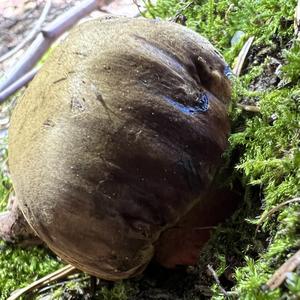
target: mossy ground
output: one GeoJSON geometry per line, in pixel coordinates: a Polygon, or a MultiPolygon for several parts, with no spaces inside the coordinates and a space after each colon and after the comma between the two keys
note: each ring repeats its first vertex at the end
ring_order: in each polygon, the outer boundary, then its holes
{"type": "MultiPolygon", "coordinates": [[[[159,0],[156,6],[149,5],[149,15],[153,17],[170,18],[184,14],[187,25],[208,38],[223,54],[229,64],[233,64],[245,40],[252,35],[255,39],[245,69],[241,77],[235,80],[233,102],[231,114],[232,124],[231,147],[227,154],[234,163],[234,171],[227,183],[233,183],[237,176],[241,178],[241,182],[245,189],[245,198],[242,207],[231,220],[216,233],[210,244],[210,249],[214,254],[205,254],[206,263],[215,262],[221,278],[226,274],[226,269],[231,270],[231,279],[227,286],[238,295],[239,299],[295,299],[300,296],[300,284],[299,270],[295,270],[281,287],[272,292],[263,290],[263,286],[278,267],[300,247],[299,231],[300,227],[299,204],[288,205],[264,222],[259,233],[255,234],[256,225],[260,216],[266,214],[271,208],[284,201],[299,195],[300,183],[300,154],[299,150],[300,130],[300,42],[294,40],[294,29],[293,24],[296,1],[265,0],[255,1],[214,0],[191,2],[182,2],[171,0],[159,0]],[[260,113],[246,113],[237,107],[235,103],[253,104],[260,107],[260,113]],[[235,42],[233,38],[238,31],[242,33],[240,39],[235,42]],[[281,63],[283,68],[277,68],[281,63]]],[[[225,297],[214,284],[213,289],[213,298],[218,299],[225,297]]]]}
{"type": "MultiPolygon", "coordinates": [[[[174,271],[165,270],[153,264],[148,269],[143,277],[116,284],[100,283],[95,293],[94,299],[208,299],[225,299],[224,295],[211,277],[207,273],[207,264],[211,264],[216,271],[223,286],[227,291],[233,292],[230,297],[242,299],[300,299],[300,268],[291,273],[283,284],[274,291],[265,290],[263,286],[278,267],[300,248],[300,211],[297,203],[287,205],[264,221],[256,233],[256,228],[260,218],[277,205],[300,194],[300,152],[299,148],[300,134],[300,43],[294,39],[293,23],[296,0],[260,0],[256,1],[240,0],[206,0],[200,1],[158,0],[156,6],[147,1],[148,10],[147,17],[184,20],[187,26],[207,37],[223,54],[228,63],[232,66],[244,42],[251,36],[255,37],[254,43],[251,49],[242,75],[234,81],[233,103],[231,108],[232,132],[230,139],[231,146],[226,155],[229,163],[222,173],[226,178],[226,184],[243,190],[243,200],[240,208],[231,219],[218,228],[203,252],[197,267],[186,270],[179,269],[174,271]],[[259,113],[247,112],[240,109],[236,103],[257,105],[261,108],[259,113]],[[239,30],[239,38],[233,38],[239,30]]],[[[60,263],[45,250],[39,249],[20,250],[6,245],[0,252],[0,281],[1,299],[6,299],[10,291],[24,285],[45,274],[58,268],[60,263]]],[[[91,299],[89,279],[83,276],[51,289],[52,299],[91,299]]],[[[2,174],[0,189],[0,198],[6,200],[10,185],[6,176],[2,174]]],[[[5,207],[2,199],[1,208],[5,207]]]]}

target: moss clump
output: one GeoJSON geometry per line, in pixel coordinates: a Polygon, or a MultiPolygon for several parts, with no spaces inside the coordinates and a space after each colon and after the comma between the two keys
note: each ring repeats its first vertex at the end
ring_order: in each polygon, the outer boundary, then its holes
{"type": "Polygon", "coordinates": [[[48,274],[59,268],[60,264],[55,258],[51,256],[43,249],[33,248],[25,250],[18,247],[13,247],[5,245],[1,242],[0,261],[0,299],[5,300],[15,289],[23,287],[31,283],[39,278],[48,274]]]}
{"type": "Polygon", "coordinates": [[[264,189],[265,204],[264,208],[268,210],[282,199],[288,199],[297,195],[299,180],[300,179],[298,170],[300,166],[299,155],[299,123],[300,103],[297,95],[298,89],[296,86],[293,90],[289,88],[278,90],[266,91],[256,94],[259,98],[260,114],[252,119],[247,120],[244,131],[233,134],[230,139],[232,145],[244,145],[245,151],[237,167],[239,170],[243,171],[247,179],[248,184],[259,185],[264,189]]]}
{"type": "MultiPolygon", "coordinates": [[[[263,290],[263,286],[278,267],[300,247],[299,203],[287,205],[276,214],[268,218],[255,236],[255,230],[258,219],[276,205],[299,195],[300,179],[300,154],[299,149],[300,131],[300,121],[299,42],[293,42],[293,18],[297,0],[261,0],[254,3],[244,0],[236,1],[232,0],[185,2],[173,0],[159,0],[155,6],[148,4],[148,16],[164,18],[171,18],[180,14],[185,16],[187,25],[208,38],[223,54],[229,63],[233,64],[238,53],[247,37],[254,36],[255,42],[250,52],[243,75],[235,81],[232,112],[232,134],[230,138],[231,147],[227,154],[235,163],[235,170],[229,180],[232,186],[238,176],[246,190],[244,204],[228,224],[216,232],[207,249],[214,250],[213,254],[205,254],[206,265],[210,259],[218,270],[224,270],[224,260],[218,259],[225,256],[228,269],[233,269],[229,262],[234,261],[233,282],[226,285],[241,299],[295,299],[300,294],[298,270],[291,274],[283,285],[274,291],[263,290]],[[238,102],[260,106],[260,113],[254,114],[244,112],[234,105],[238,102]],[[237,41],[231,40],[237,31],[242,32],[242,37],[237,41]],[[277,66],[272,66],[274,59],[277,66]],[[283,63],[282,69],[277,67],[283,63]]],[[[224,296],[214,284],[212,291],[214,299],[223,299],[224,296]]],[[[217,274],[222,277],[226,272],[217,274]]]]}
{"type": "MultiPolygon", "coordinates": [[[[269,92],[262,92],[259,98],[261,111],[260,115],[248,120],[244,131],[231,135],[231,145],[243,145],[245,149],[239,163],[236,167],[238,171],[242,172],[247,185],[259,186],[262,192],[262,214],[266,214],[270,209],[278,204],[299,194],[299,186],[300,180],[299,171],[299,103],[295,99],[299,87],[291,89],[274,90],[269,92]]],[[[245,266],[237,269],[235,275],[237,286],[234,288],[243,299],[277,299],[282,295],[290,292],[278,289],[272,293],[262,292],[261,287],[270,277],[274,272],[295,249],[300,246],[299,235],[300,224],[299,219],[299,204],[294,204],[284,208],[277,217],[268,218],[261,229],[267,234],[267,241],[262,251],[257,253],[258,258],[245,257],[245,266]]],[[[250,219],[253,224],[257,224],[257,219],[250,219]]]]}
{"type": "Polygon", "coordinates": [[[293,0],[288,1],[282,0],[277,1],[271,0],[258,0],[254,6],[253,2],[244,0],[240,1],[234,0],[209,0],[189,1],[167,0],[158,0],[155,6],[148,0],[148,13],[145,15],[149,17],[168,18],[172,19],[179,14],[186,16],[186,25],[205,36],[223,53],[228,63],[232,63],[241,46],[241,43],[237,43],[231,48],[232,38],[236,32],[240,31],[244,33],[244,39],[249,36],[255,36],[256,40],[255,44],[262,46],[268,45],[271,50],[275,50],[276,44],[283,45],[290,37],[293,32],[293,18],[295,6],[297,1],[293,0]],[[276,43],[273,42],[276,38],[276,43]]]}
{"type": "Polygon", "coordinates": [[[124,300],[131,299],[131,295],[132,289],[128,282],[123,282],[121,281],[114,284],[108,282],[98,281],[98,287],[91,288],[91,284],[90,277],[82,273],[78,274],[74,275],[62,282],[59,282],[49,287],[47,287],[39,291],[38,296],[34,299],[39,300],[45,299],[50,296],[50,300],[73,299],[82,299],[105,300],[124,300]]]}
{"type": "MultiPolygon", "coordinates": [[[[284,55],[288,63],[282,68],[285,76],[288,79],[293,83],[296,84],[300,79],[300,71],[299,73],[300,67],[300,55],[299,57],[300,49],[300,42],[299,40],[294,43],[292,48],[288,51],[284,51],[284,55]]],[[[298,97],[297,101],[299,102],[299,95],[298,93],[298,97]]]]}
{"type": "Polygon", "coordinates": [[[131,286],[124,282],[117,282],[112,288],[102,287],[100,289],[95,295],[95,299],[100,300],[125,300],[130,299],[130,295],[132,291],[132,290],[131,286]]]}

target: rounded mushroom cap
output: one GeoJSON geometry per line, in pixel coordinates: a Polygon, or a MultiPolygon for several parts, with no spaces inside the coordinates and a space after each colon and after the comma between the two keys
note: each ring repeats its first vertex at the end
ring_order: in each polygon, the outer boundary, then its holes
{"type": "Polygon", "coordinates": [[[120,17],[91,20],[74,28],[65,41],[55,49],[39,73],[31,83],[13,113],[9,135],[9,163],[14,187],[21,208],[28,222],[43,241],[58,255],[81,270],[104,279],[113,280],[134,276],[142,272],[154,254],[154,246],[163,231],[173,226],[196,204],[200,202],[211,181],[227,143],[228,123],[226,108],[231,93],[230,82],[225,75],[226,64],[210,43],[194,32],[180,25],[163,21],[120,17]]]}

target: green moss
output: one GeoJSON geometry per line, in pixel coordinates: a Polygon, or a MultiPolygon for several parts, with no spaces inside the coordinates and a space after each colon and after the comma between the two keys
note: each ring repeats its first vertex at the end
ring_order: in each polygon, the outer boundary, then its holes
{"type": "Polygon", "coordinates": [[[242,45],[242,41],[231,48],[231,39],[236,31],[241,31],[245,33],[244,39],[250,36],[256,36],[255,44],[260,45],[267,45],[274,46],[273,41],[274,36],[279,37],[280,44],[292,35],[293,29],[292,27],[294,10],[296,5],[296,0],[291,1],[281,0],[277,1],[271,0],[261,0],[254,2],[244,0],[240,1],[234,0],[210,0],[186,1],[170,0],[158,0],[154,7],[148,0],[148,12],[147,16],[152,17],[167,18],[171,18],[179,12],[187,17],[187,26],[195,30],[205,36],[224,53],[223,54],[229,63],[233,61],[242,45]]]}
{"type": "Polygon", "coordinates": [[[102,287],[98,292],[95,297],[98,300],[125,300],[130,299],[130,294],[131,296],[132,289],[128,283],[124,282],[118,282],[112,287],[114,288],[109,289],[106,287],[102,287]]]}
{"type": "MultiPolygon", "coordinates": [[[[299,57],[300,49],[300,41],[296,41],[293,46],[289,51],[284,51],[284,55],[288,63],[283,67],[283,71],[286,77],[290,80],[295,83],[300,80],[300,72],[299,74],[300,66],[300,55],[299,57]]],[[[299,93],[298,95],[298,101],[299,99],[299,93]]]]}
{"type": "MultiPolygon", "coordinates": [[[[300,87],[299,78],[300,62],[299,58],[300,48],[299,42],[295,41],[291,48],[289,42],[293,40],[293,17],[297,0],[261,0],[253,2],[245,0],[218,0],[195,1],[187,6],[187,2],[158,0],[156,8],[148,7],[149,15],[168,19],[179,13],[187,18],[186,25],[204,35],[221,51],[228,62],[232,65],[246,39],[251,36],[255,36],[255,41],[249,54],[251,63],[246,63],[244,74],[234,82],[233,101],[230,113],[232,121],[232,134],[230,138],[231,146],[227,154],[235,164],[235,170],[227,181],[232,186],[238,177],[246,190],[243,206],[228,223],[218,230],[211,241],[204,256],[207,264],[210,260],[215,262],[215,268],[224,270],[224,260],[218,257],[224,257],[230,269],[229,258],[236,261],[236,267],[233,274],[235,283],[231,290],[236,293],[240,299],[295,299],[300,292],[298,271],[291,274],[283,285],[274,291],[263,290],[263,286],[279,266],[300,247],[300,237],[299,204],[288,204],[278,212],[267,218],[260,228],[260,232],[255,236],[256,225],[261,215],[266,213],[275,206],[300,194],[300,153],[299,149],[300,133],[300,87]],[[276,76],[269,67],[273,56],[282,61],[281,76],[285,83],[280,88],[271,84],[260,85],[259,81],[267,77],[276,76]],[[260,106],[260,113],[255,114],[242,111],[234,104],[245,101],[260,106]],[[232,38],[237,31],[244,32],[243,36],[232,44],[232,38]]],[[[223,299],[224,297],[217,285],[212,285],[213,299],[223,299]]]]}
{"type": "Polygon", "coordinates": [[[58,269],[61,264],[53,257],[49,255],[46,250],[38,248],[22,249],[18,247],[12,247],[1,243],[0,260],[0,299],[5,300],[15,289],[23,287],[31,283],[41,277],[58,269]]]}
{"type": "Polygon", "coordinates": [[[236,133],[231,136],[230,140],[233,146],[238,145],[245,145],[245,151],[237,168],[243,171],[249,184],[258,185],[262,185],[265,191],[267,210],[281,199],[287,199],[296,195],[299,184],[299,137],[300,107],[298,102],[294,100],[294,95],[298,88],[292,89],[273,90],[272,92],[261,93],[259,103],[261,112],[257,117],[250,119],[246,122],[246,129],[242,132],[236,133]]]}

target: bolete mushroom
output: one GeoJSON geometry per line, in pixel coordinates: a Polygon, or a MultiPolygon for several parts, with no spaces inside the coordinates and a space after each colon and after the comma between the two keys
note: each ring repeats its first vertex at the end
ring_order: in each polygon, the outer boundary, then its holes
{"type": "Polygon", "coordinates": [[[65,260],[87,273],[109,280],[116,280],[134,276],[142,272],[157,251],[158,260],[165,266],[176,265],[176,255],[169,263],[167,251],[169,240],[167,232],[176,237],[180,232],[173,229],[180,224],[189,223],[187,217],[196,206],[204,215],[192,213],[194,221],[206,224],[208,219],[217,220],[212,216],[223,210],[224,202],[208,201],[211,182],[219,165],[221,156],[226,147],[229,128],[226,107],[230,99],[231,87],[226,63],[210,43],[198,34],[180,25],[163,21],[140,18],[108,17],[85,22],[73,29],[64,42],[54,50],[39,73],[34,79],[13,112],[9,134],[9,166],[18,203],[27,221],[40,238],[56,253],[65,260]]]}

